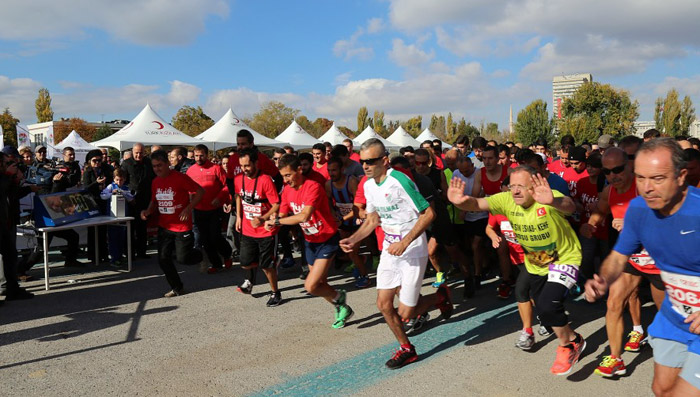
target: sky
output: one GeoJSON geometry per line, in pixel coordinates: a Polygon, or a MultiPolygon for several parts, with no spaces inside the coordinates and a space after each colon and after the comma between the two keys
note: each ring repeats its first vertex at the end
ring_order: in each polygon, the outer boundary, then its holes
{"type": "Polygon", "coordinates": [[[592,73],[593,80],[626,90],[640,103],[640,120],[653,120],[654,100],[673,87],[700,105],[700,37],[696,29],[700,6],[698,0],[621,0],[557,1],[529,0],[433,0],[257,1],[195,0],[73,0],[65,3],[51,0],[4,0],[0,20],[0,108],[8,108],[24,124],[36,123],[34,102],[41,87],[49,88],[55,117],[80,117],[89,121],[130,120],[148,103],[167,121],[184,105],[199,106],[216,121],[230,108],[240,117],[252,116],[266,101],[280,101],[311,119],[324,117],[355,130],[357,110],[361,107],[385,112],[385,120],[403,120],[423,114],[423,128],[428,126],[431,114],[453,115],[475,124],[497,122],[502,130],[508,127],[510,105],[514,115],[536,98],[545,100],[551,113],[553,75],[592,73]]]}

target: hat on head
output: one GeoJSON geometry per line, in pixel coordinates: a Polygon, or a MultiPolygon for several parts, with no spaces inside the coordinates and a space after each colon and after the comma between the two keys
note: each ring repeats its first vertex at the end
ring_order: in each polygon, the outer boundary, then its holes
{"type": "Polygon", "coordinates": [[[18,157],[20,156],[19,153],[16,148],[10,145],[8,145],[3,147],[2,152],[3,153],[7,155],[18,157]]]}
{"type": "Polygon", "coordinates": [[[604,134],[599,137],[598,142],[598,146],[602,149],[606,149],[612,146],[612,136],[608,135],[609,134],[604,134]]]}
{"type": "Polygon", "coordinates": [[[547,154],[541,153],[535,153],[538,155],[543,159],[544,164],[548,164],[548,159],[546,155],[547,154]]]}
{"type": "Polygon", "coordinates": [[[35,152],[43,151],[41,150],[45,151],[47,150],[45,146],[41,145],[37,146],[36,145],[35,152]]]}
{"type": "Polygon", "coordinates": [[[587,158],[586,157],[586,149],[581,146],[578,146],[573,148],[569,149],[568,158],[570,160],[582,162],[586,162],[587,158]]]}
{"type": "Polygon", "coordinates": [[[99,150],[101,149],[92,149],[94,150],[90,150],[86,155],[85,162],[88,163],[89,163],[92,158],[97,157],[102,157],[102,152],[99,150]]]}

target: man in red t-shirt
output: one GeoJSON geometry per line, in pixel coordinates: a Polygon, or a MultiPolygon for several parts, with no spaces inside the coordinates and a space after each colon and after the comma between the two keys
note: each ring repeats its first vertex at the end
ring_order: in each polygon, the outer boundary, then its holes
{"type": "Polygon", "coordinates": [[[312,148],[312,153],[314,160],[313,170],[319,172],[327,181],[329,178],[327,167],[327,163],[326,148],[325,144],[321,143],[316,143],[312,148]]]}
{"type": "Polygon", "coordinates": [[[320,173],[314,169],[314,156],[309,152],[299,154],[299,158],[302,169],[302,173],[306,179],[310,179],[324,186],[328,179],[320,173]]]}
{"type": "Polygon", "coordinates": [[[569,149],[568,157],[570,166],[564,170],[562,178],[567,182],[571,197],[573,197],[577,194],[576,189],[576,183],[581,179],[587,178],[589,175],[587,169],[587,162],[586,149],[580,146],[569,149]]]}
{"type": "Polygon", "coordinates": [[[359,153],[355,152],[354,151],[353,143],[351,139],[347,138],[345,139],[344,139],[342,143],[348,150],[350,160],[351,160],[355,161],[359,163],[360,157],[359,153]]]}
{"type": "Polygon", "coordinates": [[[151,154],[151,161],[156,178],[152,182],[152,195],[150,204],[146,210],[141,211],[141,219],[145,220],[157,210],[159,214],[158,219],[158,261],[172,289],[163,296],[168,297],[174,297],[185,293],[182,282],[173,263],[173,253],[179,263],[194,264],[202,261],[202,255],[200,251],[194,249],[194,236],[192,230],[192,211],[202,199],[205,193],[204,189],[186,175],[170,169],[168,154],[162,150],[158,150],[151,154]]]}
{"type": "Polygon", "coordinates": [[[239,152],[239,160],[243,173],[238,175],[234,180],[236,203],[236,231],[241,232],[240,258],[241,268],[249,270],[249,277],[237,288],[241,293],[250,294],[255,282],[255,273],[257,266],[261,267],[269,282],[271,289],[271,293],[267,303],[268,307],[278,306],[281,302],[281,294],[278,288],[276,265],[277,259],[277,229],[267,230],[263,223],[279,210],[279,198],[272,178],[268,175],[263,174],[256,166],[260,155],[256,150],[246,149],[239,152]]]}
{"type": "Polygon", "coordinates": [[[211,264],[208,273],[213,274],[225,268],[230,268],[232,264],[231,256],[232,250],[230,245],[223,236],[221,226],[224,215],[222,208],[230,199],[228,188],[226,184],[226,174],[222,167],[211,162],[208,158],[208,149],[204,144],[194,146],[194,157],[195,163],[188,168],[186,174],[204,189],[205,193],[201,201],[194,208],[194,223],[199,232],[199,240],[211,264]],[[223,264],[221,258],[225,258],[223,264]]]}
{"type": "Polygon", "coordinates": [[[322,297],[335,306],[336,312],[332,328],[342,328],[353,314],[352,309],[346,303],[346,292],[342,290],[337,291],[327,283],[327,277],[328,271],[339,247],[338,225],[330,209],[329,203],[323,186],[303,176],[300,162],[297,156],[287,154],[283,156],[278,162],[281,174],[287,184],[282,194],[279,217],[273,215],[265,224],[266,229],[271,230],[282,225],[299,225],[303,231],[306,242],[306,261],[310,266],[310,270],[305,282],[305,288],[310,294],[322,297]]]}

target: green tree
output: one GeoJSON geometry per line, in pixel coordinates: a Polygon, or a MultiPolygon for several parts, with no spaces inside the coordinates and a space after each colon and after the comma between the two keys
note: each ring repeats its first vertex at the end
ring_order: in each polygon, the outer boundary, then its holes
{"type": "MultiPolygon", "coordinates": [[[[574,138],[577,145],[580,145],[585,142],[596,142],[600,135],[599,132],[600,127],[598,119],[579,116],[576,116],[563,119],[558,123],[560,136],[567,135],[572,135],[574,138]]],[[[547,140],[550,146],[555,142],[547,140]]]]}
{"type": "Polygon", "coordinates": [[[619,137],[636,133],[634,123],[638,116],[638,102],[631,100],[628,92],[624,90],[618,90],[608,84],[603,84],[595,82],[586,82],[570,98],[566,98],[562,104],[563,116],[559,124],[566,124],[566,119],[580,117],[589,118],[586,122],[581,124],[592,128],[597,125],[597,131],[586,131],[582,134],[589,135],[595,133],[599,136],[604,134],[619,137]]]}
{"type": "MultiPolygon", "coordinates": [[[[465,120],[463,116],[457,124],[456,131],[456,135],[454,139],[461,135],[466,135],[471,143],[473,138],[480,135],[479,130],[469,122],[468,124],[465,120]]],[[[453,140],[448,143],[452,143],[455,141],[453,140]]]]}
{"type": "Polygon", "coordinates": [[[273,138],[283,131],[296,117],[301,112],[297,109],[288,107],[281,102],[275,101],[271,101],[262,105],[261,109],[252,116],[248,125],[258,132],[268,137],[273,138]]]}
{"type": "Polygon", "coordinates": [[[357,121],[357,132],[358,134],[362,132],[366,127],[370,125],[371,121],[371,118],[369,117],[367,108],[364,106],[358,110],[357,121]]]}
{"type": "Polygon", "coordinates": [[[38,97],[35,102],[36,114],[38,123],[53,121],[54,114],[51,107],[51,97],[49,91],[45,88],[41,88],[38,93],[38,97]]]}
{"type": "Polygon", "coordinates": [[[417,115],[400,124],[408,133],[415,137],[421,133],[422,129],[422,115],[417,115]]]}
{"type": "Polygon", "coordinates": [[[552,131],[552,125],[547,108],[547,103],[540,99],[533,101],[518,113],[516,121],[514,125],[514,129],[516,140],[524,145],[528,145],[541,138],[545,138],[550,145],[556,141],[552,131]]]}
{"type": "Polygon", "coordinates": [[[494,140],[501,143],[502,138],[497,123],[491,122],[484,124],[482,121],[481,130],[481,136],[488,140],[494,140]]]}
{"type": "Polygon", "coordinates": [[[440,115],[440,116],[433,114],[431,117],[429,128],[434,134],[440,136],[444,136],[445,134],[446,121],[444,116],[440,115]]]}
{"type": "Polygon", "coordinates": [[[400,120],[390,121],[392,120],[390,120],[387,126],[387,136],[391,135],[401,124],[400,120]]]}
{"type": "Polygon", "coordinates": [[[654,117],[655,124],[655,128],[659,131],[663,131],[663,122],[662,118],[663,110],[663,99],[660,97],[658,97],[655,102],[654,117]]]}
{"type": "Polygon", "coordinates": [[[360,135],[358,133],[352,130],[345,126],[338,126],[338,128],[341,132],[347,136],[352,139],[353,138],[358,135],[360,135]]]}
{"type": "Polygon", "coordinates": [[[215,124],[214,120],[204,113],[204,112],[200,106],[195,107],[187,106],[183,106],[176,113],[171,122],[172,126],[186,134],[193,137],[202,133],[215,124]]]}
{"type": "Polygon", "coordinates": [[[303,129],[310,134],[313,129],[313,125],[311,121],[304,115],[299,115],[296,119],[297,124],[303,129]]]}
{"type": "Polygon", "coordinates": [[[2,126],[4,140],[7,145],[11,145],[17,147],[17,129],[16,127],[20,120],[14,117],[11,112],[9,108],[5,108],[2,114],[0,114],[0,126],[2,126]]]}
{"type": "Polygon", "coordinates": [[[388,131],[385,125],[384,120],[384,112],[382,111],[375,110],[373,120],[373,127],[375,132],[384,138],[388,137],[388,131]]]}
{"type": "Polygon", "coordinates": [[[94,137],[95,140],[100,140],[108,137],[112,135],[113,133],[112,129],[106,124],[102,124],[96,131],[94,137]]]}
{"type": "Polygon", "coordinates": [[[666,99],[657,98],[657,103],[661,100],[661,106],[654,111],[659,113],[659,115],[654,117],[660,119],[660,126],[659,130],[669,136],[674,137],[681,135],[680,125],[681,113],[681,104],[678,99],[679,97],[677,90],[673,88],[667,92],[666,99]]]}
{"type": "Polygon", "coordinates": [[[680,128],[682,135],[688,136],[690,131],[690,127],[696,118],[695,111],[691,98],[689,96],[685,96],[683,101],[681,105],[681,109],[680,128]]]}
{"type": "Polygon", "coordinates": [[[457,126],[455,123],[451,112],[449,112],[447,118],[446,122],[444,138],[446,142],[452,142],[456,137],[457,126]]]}

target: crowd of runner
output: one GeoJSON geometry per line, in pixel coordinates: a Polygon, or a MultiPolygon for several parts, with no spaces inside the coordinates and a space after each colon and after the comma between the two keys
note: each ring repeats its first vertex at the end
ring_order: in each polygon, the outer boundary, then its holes
{"type": "MultiPolygon", "coordinates": [[[[515,338],[515,347],[529,351],[535,343],[535,324],[539,338],[555,334],[558,344],[551,372],[556,375],[568,375],[586,347],[585,337],[571,328],[565,302],[584,293],[589,302],[606,297],[606,329],[610,350],[594,372],[607,378],[626,374],[622,351],[638,352],[648,343],[654,348],[655,372],[652,389],[657,394],[700,395],[700,232],[700,140],[663,138],[657,130],[646,131],[643,139],[629,135],[617,141],[605,134],[596,142],[576,145],[572,136],[563,136],[552,149],[545,139],[526,145],[459,136],[451,150],[443,150],[440,140],[422,142],[420,147],[404,147],[391,156],[379,139],[366,140],[356,153],[349,138],[342,145],[316,144],[309,153],[298,153],[291,147],[276,149],[270,158],[256,147],[251,132],[240,130],[236,149],[219,159],[203,145],[169,150],[137,144],[118,162],[110,162],[106,150],[91,150],[80,168],[70,147],[63,150],[63,168],[41,184],[27,184],[26,176],[50,165],[45,148],[3,148],[0,163],[0,252],[3,262],[2,292],[8,301],[33,297],[18,283],[29,281],[32,259],[18,258],[15,242],[20,198],[29,194],[51,194],[79,186],[93,196],[104,213],[114,193],[124,195],[130,216],[135,216],[130,237],[120,228],[97,228],[101,259],[116,267],[123,266],[125,238],[132,238],[136,259],[147,258],[148,223],[157,222],[157,259],[169,285],[165,298],[187,293],[174,264],[210,264],[201,270],[212,275],[230,268],[238,261],[245,278],[236,288],[245,295],[253,292],[260,268],[269,286],[268,307],[278,306],[284,299],[278,287],[278,268],[298,267],[306,291],[329,302],[333,308],[332,328],[343,328],[356,310],[371,310],[350,306],[346,291],[329,285],[328,272],[345,259],[359,289],[377,285],[377,306],[400,346],[385,365],[394,370],[419,359],[408,337],[423,328],[435,308],[443,322],[451,317],[455,299],[451,287],[462,286],[461,299],[468,300],[492,278],[499,278],[493,298],[506,300],[514,295],[523,326],[515,338]],[[658,311],[652,324],[642,324],[641,299],[648,288],[658,311]],[[421,294],[425,276],[433,278],[434,294],[421,294]],[[623,320],[625,309],[630,313],[633,328],[626,331],[623,320]],[[301,253],[300,264],[292,256],[295,249],[301,253]]],[[[79,240],[77,232],[68,230],[49,234],[66,241],[65,266],[85,266],[78,260],[79,240]]]]}

